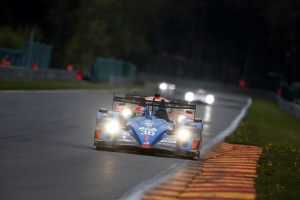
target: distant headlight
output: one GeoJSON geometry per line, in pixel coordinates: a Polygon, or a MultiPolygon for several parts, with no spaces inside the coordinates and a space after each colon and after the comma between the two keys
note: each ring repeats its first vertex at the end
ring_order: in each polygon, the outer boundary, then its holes
{"type": "Polygon", "coordinates": [[[159,89],[164,90],[168,89],[166,88],[168,87],[166,83],[162,83],[159,85],[159,89]]]}
{"type": "Polygon", "coordinates": [[[173,84],[172,83],[169,87],[170,90],[175,90],[176,86],[173,84]]]}
{"type": "Polygon", "coordinates": [[[184,141],[189,139],[191,135],[190,131],[189,131],[185,129],[180,129],[179,131],[178,129],[177,135],[179,139],[184,141]]]}
{"type": "Polygon", "coordinates": [[[206,103],[211,105],[212,104],[214,103],[214,99],[215,100],[213,95],[210,94],[206,96],[205,101],[206,103]]]}
{"type": "Polygon", "coordinates": [[[185,95],[185,100],[190,102],[191,101],[195,100],[194,99],[194,93],[192,92],[187,92],[185,95]]]}
{"type": "Polygon", "coordinates": [[[108,121],[105,125],[105,131],[106,131],[113,134],[117,133],[120,129],[120,126],[118,122],[113,120],[112,121],[108,121]]]}
{"type": "Polygon", "coordinates": [[[177,120],[178,120],[179,123],[184,119],[187,117],[184,115],[179,115],[177,120]]]}
{"type": "Polygon", "coordinates": [[[132,111],[130,109],[126,108],[122,111],[122,115],[126,118],[130,117],[132,115],[132,111]]]}

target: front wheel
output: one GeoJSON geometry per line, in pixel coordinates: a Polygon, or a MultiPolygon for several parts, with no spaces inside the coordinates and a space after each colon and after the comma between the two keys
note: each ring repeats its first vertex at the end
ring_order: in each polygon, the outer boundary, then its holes
{"type": "Polygon", "coordinates": [[[192,156],[191,160],[195,160],[196,161],[200,159],[200,148],[197,153],[196,153],[192,156]]]}
{"type": "Polygon", "coordinates": [[[192,155],[176,155],[177,158],[185,159],[190,160],[198,161],[200,158],[200,152],[196,153],[192,155]]]}
{"type": "Polygon", "coordinates": [[[95,145],[93,147],[94,150],[100,150],[100,148],[95,145]]]}

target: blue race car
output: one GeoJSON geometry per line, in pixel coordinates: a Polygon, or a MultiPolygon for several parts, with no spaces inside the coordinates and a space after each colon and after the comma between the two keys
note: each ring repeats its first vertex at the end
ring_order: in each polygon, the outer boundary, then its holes
{"type": "Polygon", "coordinates": [[[113,95],[113,108],[110,112],[106,109],[99,109],[96,118],[96,128],[94,136],[94,149],[118,149],[143,150],[150,152],[163,154],[168,153],[182,158],[197,159],[200,157],[200,151],[202,144],[203,121],[193,117],[196,110],[196,105],[185,101],[175,100],[170,100],[163,98],[158,94],[149,97],[145,97],[136,95],[126,94],[124,97],[113,95]]]}

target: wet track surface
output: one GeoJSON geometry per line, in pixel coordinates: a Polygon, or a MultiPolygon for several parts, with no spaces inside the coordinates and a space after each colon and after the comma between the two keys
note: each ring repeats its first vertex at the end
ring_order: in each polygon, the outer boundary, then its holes
{"type": "MultiPolygon", "coordinates": [[[[120,152],[97,151],[92,149],[95,124],[95,115],[99,107],[111,108],[112,100],[112,92],[106,91],[80,90],[82,91],[56,91],[0,92],[0,199],[119,199],[123,194],[143,181],[154,177],[173,166],[187,161],[168,157],[151,156],[120,152]]],[[[205,120],[204,140],[208,145],[217,134],[227,127],[239,113],[241,108],[246,104],[246,98],[241,97],[217,94],[216,103],[212,106],[198,105],[196,114],[205,120]]]]}

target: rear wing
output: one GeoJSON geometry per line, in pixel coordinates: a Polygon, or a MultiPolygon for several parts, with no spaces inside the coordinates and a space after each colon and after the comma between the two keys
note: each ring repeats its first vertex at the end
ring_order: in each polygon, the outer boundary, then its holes
{"type": "Polygon", "coordinates": [[[168,102],[157,101],[156,102],[154,97],[153,100],[147,100],[146,101],[145,96],[143,96],[132,94],[127,94],[124,96],[115,96],[115,94],[114,93],[113,100],[113,105],[114,107],[114,102],[128,103],[133,104],[144,106],[148,106],[146,107],[153,106],[162,107],[176,109],[185,109],[194,110],[196,113],[196,104],[194,103],[189,102],[181,100],[169,99],[168,98],[168,102]]]}

